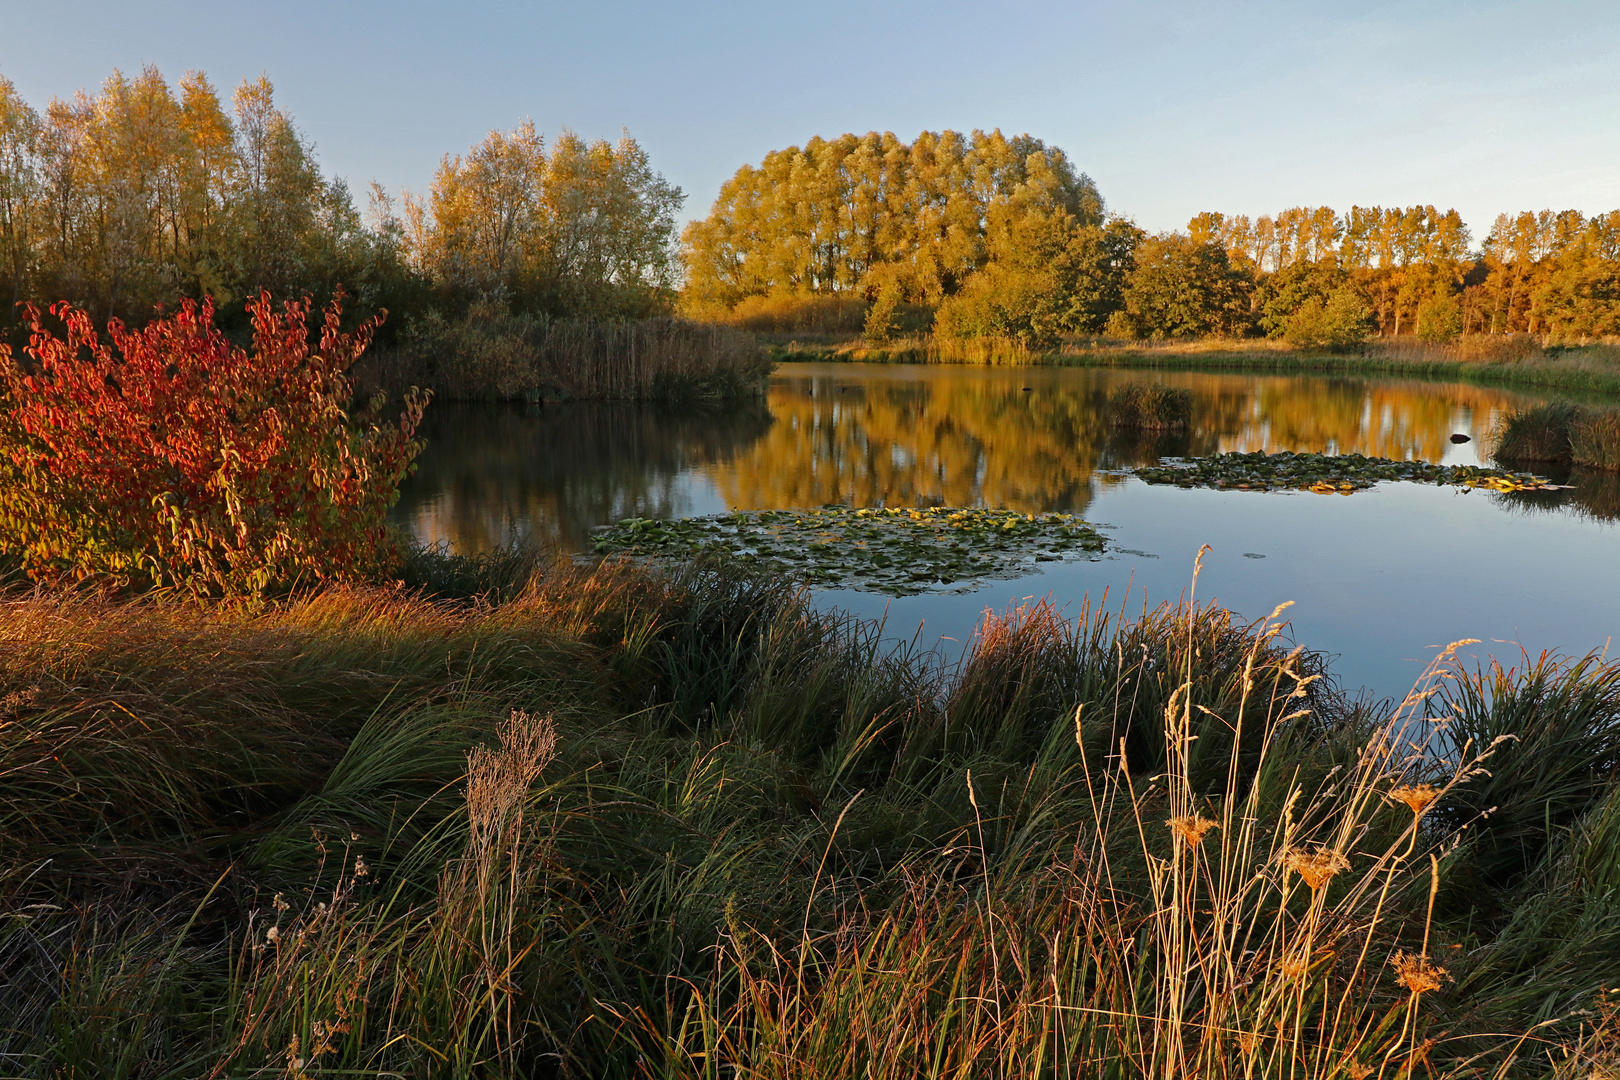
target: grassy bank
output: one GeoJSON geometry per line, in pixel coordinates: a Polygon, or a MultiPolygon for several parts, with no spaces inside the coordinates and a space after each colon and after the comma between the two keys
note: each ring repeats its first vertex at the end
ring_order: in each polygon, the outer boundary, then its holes
{"type": "Polygon", "coordinates": [[[510,314],[494,304],[476,305],[459,321],[430,315],[410,325],[391,348],[371,350],[355,368],[355,381],[363,391],[384,390],[395,396],[412,386],[430,387],[441,400],[486,401],[637,400],[675,402],[724,402],[762,395],[773,363],[748,334],[728,327],[670,318],[630,320],[562,319],[510,314]]]}
{"type": "Polygon", "coordinates": [[[773,1077],[1383,1075],[1588,1075],[1614,1058],[1615,1018],[1600,990],[1620,964],[1620,665],[1547,661],[1439,681],[1438,698],[1400,710],[1344,700],[1315,656],[1213,607],[1057,614],[1043,604],[987,620],[956,670],[881,645],[877,627],[818,614],[782,587],[697,567],[669,575],[423,555],[405,572],[415,587],[335,592],[259,610],[11,594],[0,608],[0,1053],[6,1075],[125,1077],[289,1075],[773,1077]],[[1423,715],[1449,717],[1435,733],[1450,753],[1405,723],[1423,715]]]}
{"type": "Polygon", "coordinates": [[[760,337],[776,360],[914,363],[973,363],[999,365],[1061,365],[1174,370],[1237,371],[1284,374],[1397,375],[1620,396],[1620,346],[1604,344],[1579,346],[1543,345],[1528,336],[1469,337],[1450,343],[1426,343],[1413,338],[1369,341],[1360,351],[1338,353],[1298,349],[1279,341],[1248,339],[1148,343],[1093,340],[1070,342],[1051,352],[1031,351],[1010,340],[978,339],[968,342],[949,342],[929,336],[905,339],[880,348],[848,336],[774,334],[760,337]]]}

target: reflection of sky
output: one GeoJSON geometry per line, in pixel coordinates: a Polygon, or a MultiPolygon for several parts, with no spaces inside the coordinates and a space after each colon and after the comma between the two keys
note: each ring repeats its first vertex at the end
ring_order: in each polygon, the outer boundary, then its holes
{"type": "Polygon", "coordinates": [[[1076,610],[1082,597],[1107,594],[1111,605],[1171,602],[1187,594],[1198,547],[1210,544],[1196,596],[1258,619],[1286,600],[1296,642],[1337,655],[1332,670],[1347,687],[1367,686],[1380,694],[1404,694],[1439,647],[1469,637],[1484,639],[1463,654],[1514,661],[1520,645],[1534,653],[1548,648],[1574,654],[1605,646],[1620,630],[1620,534],[1616,525],[1560,514],[1508,514],[1486,494],[1405,483],[1387,484],[1348,497],[1295,493],[1234,493],[1154,487],[1133,480],[1098,494],[1087,517],[1110,526],[1111,547],[1145,552],[1149,557],[1117,554],[1098,563],[1065,563],[1018,582],[995,582],[973,594],[892,599],[860,593],[825,594],[826,601],[863,616],[887,615],[888,633],[909,639],[923,622],[919,643],[928,646],[943,636],[965,641],[983,610],[1045,597],[1076,610]]]}
{"type": "Polygon", "coordinates": [[[1184,596],[1199,545],[1212,545],[1197,595],[1256,619],[1288,599],[1296,641],[1338,655],[1333,670],[1347,686],[1404,694],[1437,648],[1464,637],[1486,639],[1467,653],[1513,660],[1519,647],[1580,653],[1603,646],[1620,627],[1620,526],[1557,508],[1513,510],[1485,492],[1396,483],[1346,497],[1295,493],[1221,492],[1154,487],[1094,468],[1151,459],[1152,444],[1120,446],[1101,432],[1100,401],[1113,382],[1147,378],[1190,387],[1198,394],[1190,451],[1328,448],[1479,464],[1483,436],[1520,395],[1493,389],[1386,381],[1047,369],[882,368],[859,365],[787,365],[772,391],[772,418],[706,421],[627,410],[577,410],[449,423],[395,515],[421,538],[474,546],[537,535],[577,544],[592,526],[627,516],[683,516],[722,512],[731,506],[812,505],[857,489],[893,503],[937,494],[974,501],[1019,500],[1021,509],[1081,508],[1088,519],[1111,526],[1113,555],[1097,563],[1054,564],[1025,580],[992,582],[974,593],[894,599],[860,592],[821,593],[822,601],[864,616],[887,616],[889,634],[956,649],[969,638],[983,610],[1047,596],[1074,609],[1087,594],[1138,607],[1184,596]],[[1469,433],[1473,441],[1452,445],[1451,432],[1469,433]]]}

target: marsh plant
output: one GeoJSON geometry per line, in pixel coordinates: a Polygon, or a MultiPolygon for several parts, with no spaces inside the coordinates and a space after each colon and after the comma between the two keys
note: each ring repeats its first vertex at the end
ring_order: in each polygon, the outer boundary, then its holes
{"type": "Polygon", "coordinates": [[[763,349],[748,335],[729,327],[662,317],[631,319],[553,318],[539,314],[511,314],[501,301],[486,299],[472,304],[462,319],[450,320],[434,312],[413,323],[390,348],[368,356],[356,373],[362,384],[392,391],[411,385],[431,386],[442,398],[467,401],[641,400],[714,403],[761,396],[772,366],[763,349]]]}
{"type": "Polygon", "coordinates": [[[1620,409],[1592,410],[1561,400],[1508,413],[1494,432],[1495,456],[1506,461],[1547,461],[1610,470],[1620,470],[1620,409]]]}
{"type": "Polygon", "coordinates": [[[0,607],[0,1049],[9,1075],[127,1077],[289,1075],[783,1077],[1045,1076],[1586,1076],[1613,1064],[1613,1010],[1602,994],[1620,956],[1613,876],[1620,847],[1613,740],[1620,723],[1620,666],[1597,657],[1467,673],[1448,655],[1400,706],[1345,700],[1318,655],[1289,644],[1278,615],[1251,625],[1212,605],[1062,612],[1042,602],[987,618],[957,666],[892,648],[877,626],[818,613],[791,589],[728,571],[537,562],[514,593],[512,566],[440,576],[438,600],[403,589],[334,591],[252,609],[18,593],[0,607]]]}
{"type": "Polygon", "coordinates": [[[1114,425],[1125,429],[1151,431],[1183,431],[1191,421],[1193,396],[1190,390],[1157,383],[1125,382],[1109,389],[1107,406],[1110,419],[1114,425]]]}

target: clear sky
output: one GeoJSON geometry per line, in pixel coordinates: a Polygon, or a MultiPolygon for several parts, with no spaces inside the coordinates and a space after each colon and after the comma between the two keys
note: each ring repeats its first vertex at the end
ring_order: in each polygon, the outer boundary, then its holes
{"type": "Polygon", "coordinates": [[[174,83],[187,68],[202,68],[222,91],[265,70],[327,169],[361,192],[371,180],[423,192],[440,157],[530,116],[546,134],[566,125],[588,138],[617,135],[622,124],[647,147],[656,168],[688,192],[687,216],[703,216],[726,176],[769,150],[847,131],[1000,128],[1055,143],[1097,181],[1110,208],[1151,229],[1178,228],[1200,209],[1257,214],[1297,205],[1434,204],[1458,209],[1480,239],[1499,210],[1574,208],[1589,212],[1620,208],[1620,1],[1250,2],[884,2],[880,0],[534,3],[458,2],[143,2],[139,0],[0,0],[0,69],[35,106],[97,84],[115,67],[132,74],[152,62],[174,83]]]}

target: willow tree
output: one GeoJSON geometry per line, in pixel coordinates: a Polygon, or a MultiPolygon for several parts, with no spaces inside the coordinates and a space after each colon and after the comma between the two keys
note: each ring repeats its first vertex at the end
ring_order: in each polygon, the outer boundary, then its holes
{"type": "Polygon", "coordinates": [[[1102,223],[1103,203],[1092,180],[1075,170],[1062,151],[1030,136],[977,131],[968,136],[949,130],[922,133],[908,145],[890,133],[846,134],[768,153],[759,165],[745,165],[727,181],[707,218],[689,224],[682,238],[687,302],[698,309],[728,308],[748,297],[774,294],[843,295],[873,299],[883,292],[906,302],[935,303],[957,292],[1028,220],[1061,220],[1067,229],[1102,223]]]}
{"type": "Polygon", "coordinates": [[[615,143],[599,140],[589,143],[566,129],[549,149],[530,121],[509,132],[494,131],[464,156],[445,156],[426,200],[407,200],[408,244],[414,262],[442,291],[465,298],[501,297],[521,307],[563,313],[634,314],[656,304],[660,293],[672,285],[674,218],[684,200],[683,193],[652,169],[646,152],[627,132],[615,143]]]}

